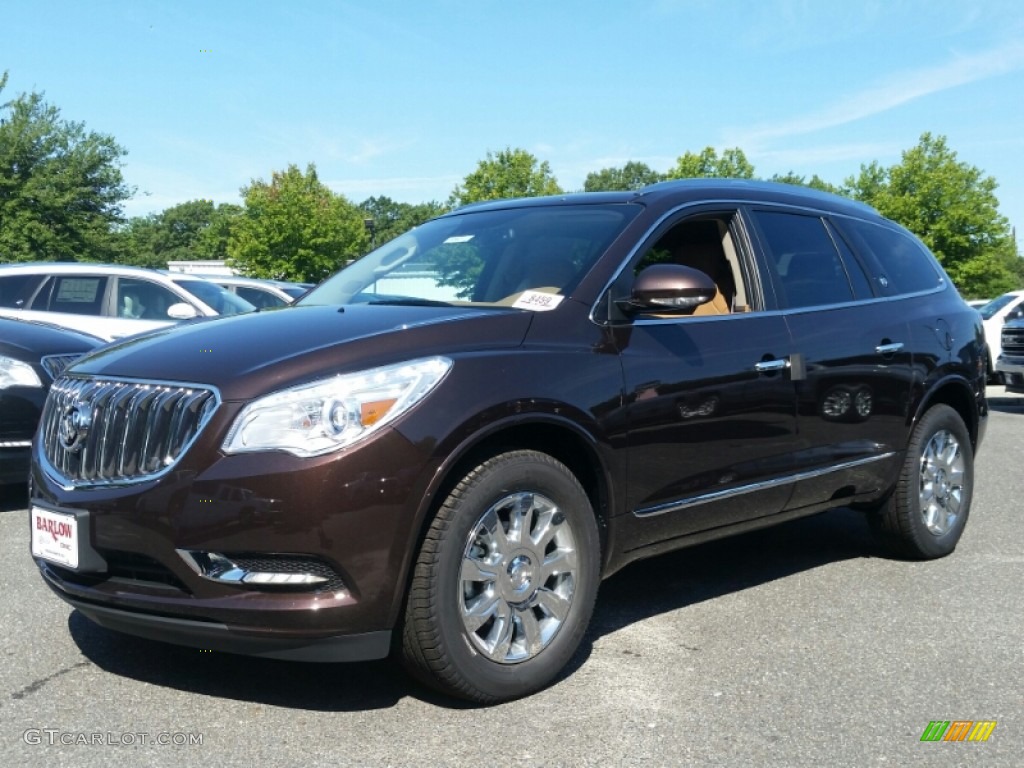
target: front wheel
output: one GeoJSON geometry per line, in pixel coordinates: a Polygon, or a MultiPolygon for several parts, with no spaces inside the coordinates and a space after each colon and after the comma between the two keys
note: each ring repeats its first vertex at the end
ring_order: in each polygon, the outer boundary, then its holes
{"type": "Polygon", "coordinates": [[[432,522],[416,560],[402,634],[404,663],[417,678],[446,693],[481,703],[494,703],[520,697],[546,686],[559,674],[579,646],[592,614],[599,581],[599,539],[593,510],[584,490],[569,469],[545,453],[523,450],[499,454],[476,467],[452,490],[432,522]]]}
{"type": "Polygon", "coordinates": [[[899,478],[893,492],[871,516],[872,527],[887,546],[897,554],[915,559],[931,559],[945,556],[954,550],[964,530],[970,509],[973,489],[973,451],[968,431],[960,415],[951,407],[939,404],[927,411],[912,432],[899,478]]]}

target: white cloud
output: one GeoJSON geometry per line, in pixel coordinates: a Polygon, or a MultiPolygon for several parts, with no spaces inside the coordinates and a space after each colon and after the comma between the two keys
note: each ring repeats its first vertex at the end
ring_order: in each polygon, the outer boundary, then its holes
{"type": "Polygon", "coordinates": [[[808,134],[843,125],[890,110],[916,99],[962,85],[1015,71],[1024,67],[1024,42],[1015,40],[999,47],[977,54],[955,56],[949,61],[940,65],[896,74],[875,86],[852,94],[822,110],[778,123],[765,125],[741,132],[727,140],[725,144],[749,147],[762,146],[776,139],[808,134]]]}

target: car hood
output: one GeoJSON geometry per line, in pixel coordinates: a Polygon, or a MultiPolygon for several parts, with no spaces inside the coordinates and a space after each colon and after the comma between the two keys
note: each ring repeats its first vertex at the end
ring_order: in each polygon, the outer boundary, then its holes
{"type": "Polygon", "coordinates": [[[346,307],[316,306],[288,307],[220,318],[158,331],[111,345],[73,367],[73,372],[98,376],[192,383],[217,386],[224,400],[246,400],[283,388],[327,376],[421,357],[521,345],[533,315],[518,309],[480,309],[468,307],[408,307],[355,305],[346,307]]]}
{"type": "Polygon", "coordinates": [[[88,351],[103,343],[101,339],[56,326],[21,320],[10,320],[0,317],[0,353],[23,361],[36,362],[43,356],[51,354],[65,354],[88,351]]]}

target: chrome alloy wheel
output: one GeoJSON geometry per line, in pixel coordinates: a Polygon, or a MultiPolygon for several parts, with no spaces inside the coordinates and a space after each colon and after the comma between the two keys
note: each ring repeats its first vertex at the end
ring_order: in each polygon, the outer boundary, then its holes
{"type": "Polygon", "coordinates": [[[920,464],[920,510],[926,527],[931,534],[938,536],[945,534],[959,517],[963,501],[965,461],[961,447],[955,436],[949,430],[941,430],[932,435],[922,452],[920,464]]]}
{"type": "Polygon", "coordinates": [[[491,660],[503,664],[517,663],[533,658],[549,645],[565,621],[573,601],[578,573],[575,536],[567,519],[552,500],[538,493],[518,492],[502,498],[483,514],[471,531],[463,555],[460,574],[461,618],[467,635],[475,648],[491,660]]]}

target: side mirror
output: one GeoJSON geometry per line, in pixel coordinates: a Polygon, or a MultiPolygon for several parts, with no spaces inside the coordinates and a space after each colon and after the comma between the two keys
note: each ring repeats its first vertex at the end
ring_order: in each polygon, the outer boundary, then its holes
{"type": "Polygon", "coordinates": [[[167,316],[174,320],[186,320],[194,318],[198,316],[197,310],[191,305],[184,302],[172,304],[167,310],[167,316]]]}
{"type": "Polygon", "coordinates": [[[643,312],[665,314],[678,313],[682,314],[710,301],[715,297],[718,289],[713,280],[705,273],[696,269],[676,264],[655,264],[644,269],[635,279],[629,300],[618,302],[621,309],[629,313],[643,312]]]}

